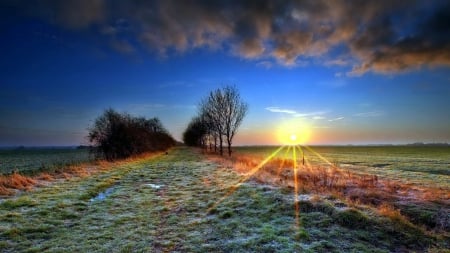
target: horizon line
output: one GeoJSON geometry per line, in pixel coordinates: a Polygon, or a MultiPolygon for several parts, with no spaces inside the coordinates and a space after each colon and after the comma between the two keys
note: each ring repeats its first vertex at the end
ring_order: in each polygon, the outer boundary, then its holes
{"type": "MultiPolygon", "coordinates": [[[[353,143],[341,144],[330,144],[332,143],[326,144],[298,144],[301,146],[450,146],[450,142],[415,142],[411,143],[372,143],[362,144],[358,143],[358,144],[353,143]]],[[[91,145],[80,144],[76,145],[0,145],[0,149],[23,148],[27,149],[28,148],[69,148],[86,147],[90,147],[91,145]]],[[[232,146],[234,147],[272,147],[285,146],[282,144],[241,144],[237,145],[232,146]]],[[[184,143],[180,142],[181,143],[184,145],[184,143]]]]}

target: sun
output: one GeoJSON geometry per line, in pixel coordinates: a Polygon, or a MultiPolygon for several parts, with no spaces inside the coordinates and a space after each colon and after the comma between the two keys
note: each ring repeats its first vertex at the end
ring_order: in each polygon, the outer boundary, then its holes
{"type": "Polygon", "coordinates": [[[297,137],[296,134],[291,134],[290,138],[292,142],[293,141],[296,141],[297,137]]]}
{"type": "Polygon", "coordinates": [[[306,120],[302,119],[290,119],[280,123],[277,129],[276,135],[279,142],[284,145],[298,145],[305,144],[309,141],[312,134],[311,127],[306,120]]]}

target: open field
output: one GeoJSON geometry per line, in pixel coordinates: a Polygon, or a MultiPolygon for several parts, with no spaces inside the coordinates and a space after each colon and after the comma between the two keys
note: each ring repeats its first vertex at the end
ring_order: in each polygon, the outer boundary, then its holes
{"type": "MultiPolygon", "coordinates": [[[[328,162],[341,168],[356,173],[362,173],[376,175],[380,177],[420,185],[442,187],[450,190],[450,147],[446,146],[384,146],[313,146],[308,149],[302,148],[306,159],[312,164],[328,166],[328,162]],[[314,153],[319,154],[328,161],[326,162],[314,153]]],[[[263,147],[237,147],[236,152],[242,155],[246,154],[263,157],[270,155],[278,147],[263,147]]],[[[276,158],[292,158],[291,152],[281,152],[277,154],[276,158]]]]}
{"type": "MultiPolygon", "coordinates": [[[[449,245],[448,228],[428,228],[410,221],[393,208],[380,208],[348,201],[336,195],[310,191],[306,187],[296,197],[292,186],[261,181],[258,177],[249,177],[250,163],[246,173],[242,165],[235,161],[203,155],[196,150],[185,148],[175,148],[166,155],[119,164],[85,178],[77,177],[52,183],[1,201],[0,206],[0,251],[5,252],[230,252],[433,252],[448,252],[449,245]]],[[[448,208],[445,203],[435,202],[443,208],[448,208]]],[[[260,171],[270,168],[269,164],[260,171]]]]}
{"type": "Polygon", "coordinates": [[[42,172],[54,172],[63,169],[68,166],[88,162],[93,160],[93,158],[89,153],[89,149],[61,148],[27,148],[25,149],[0,149],[0,175],[7,175],[16,172],[23,174],[30,175],[42,172]]]}

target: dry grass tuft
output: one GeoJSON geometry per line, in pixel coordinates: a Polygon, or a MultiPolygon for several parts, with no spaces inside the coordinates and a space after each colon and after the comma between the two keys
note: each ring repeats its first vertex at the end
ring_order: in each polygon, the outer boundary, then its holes
{"type": "Polygon", "coordinates": [[[1,192],[7,193],[6,195],[10,194],[8,189],[27,190],[31,189],[32,186],[36,184],[36,180],[29,177],[24,176],[16,172],[12,174],[7,176],[1,176],[0,179],[0,187],[5,188],[4,190],[0,191],[1,192]]]}
{"type": "Polygon", "coordinates": [[[52,181],[55,179],[54,176],[48,173],[44,173],[46,172],[42,173],[37,176],[36,177],[37,180],[52,181]]]}
{"type": "Polygon", "coordinates": [[[2,185],[1,185],[2,183],[0,182],[0,196],[7,196],[12,195],[14,194],[14,190],[13,192],[12,190],[7,188],[2,185]]]}
{"type": "Polygon", "coordinates": [[[377,209],[379,213],[380,214],[394,221],[396,221],[404,223],[408,223],[409,221],[401,214],[399,209],[396,209],[390,205],[386,203],[382,203],[377,209]]]}

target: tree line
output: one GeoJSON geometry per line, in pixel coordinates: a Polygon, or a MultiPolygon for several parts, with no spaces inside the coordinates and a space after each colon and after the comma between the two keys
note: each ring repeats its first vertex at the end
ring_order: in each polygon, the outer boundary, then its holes
{"type": "Polygon", "coordinates": [[[238,91],[235,86],[226,86],[210,92],[209,95],[200,101],[198,115],[191,120],[183,134],[183,140],[186,145],[191,146],[197,146],[223,155],[224,151],[224,143],[227,143],[228,155],[231,156],[232,152],[232,145],[233,139],[248,110],[248,104],[242,100],[238,91]]]}
{"type": "MultiPolygon", "coordinates": [[[[164,127],[158,118],[153,118],[135,117],[126,113],[120,113],[112,109],[107,109],[98,117],[90,128],[87,138],[92,145],[92,150],[98,157],[110,160],[121,159],[147,152],[165,150],[177,144],[174,139],[164,127]]],[[[204,98],[200,101],[198,114],[191,120],[183,134],[183,140],[186,145],[201,147],[207,150],[223,155],[224,151],[224,144],[226,144],[228,149],[228,155],[231,156],[233,139],[248,110],[248,105],[242,100],[238,91],[235,86],[227,86],[210,92],[208,96],[204,98]]]]}
{"type": "Polygon", "coordinates": [[[176,142],[164,127],[157,117],[148,119],[143,117],[135,117],[125,113],[119,113],[112,109],[106,109],[103,114],[96,119],[93,125],[89,130],[87,138],[93,145],[93,152],[99,157],[111,160],[121,159],[147,152],[164,150],[175,145],[176,142]]]}

